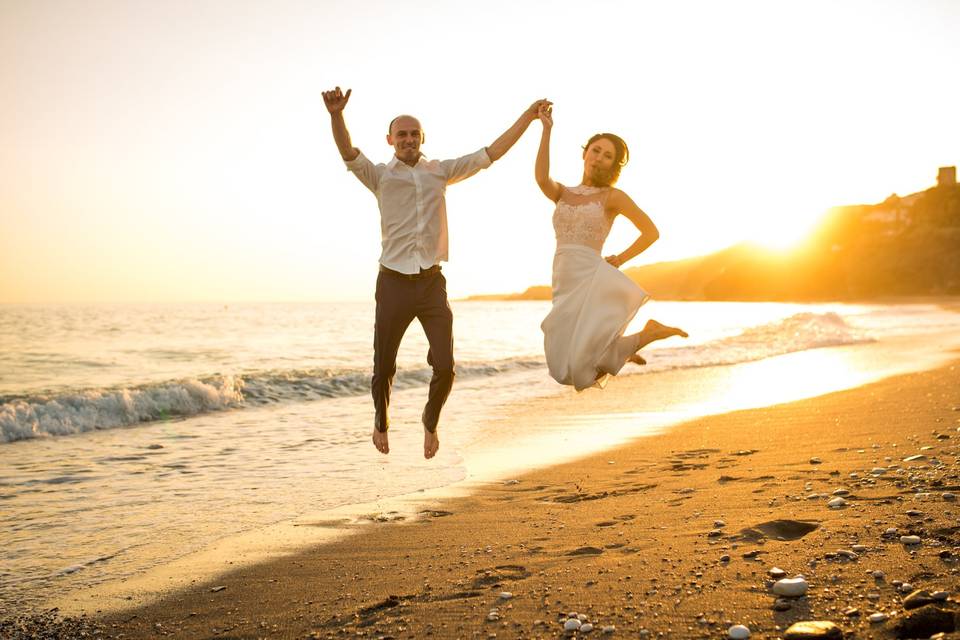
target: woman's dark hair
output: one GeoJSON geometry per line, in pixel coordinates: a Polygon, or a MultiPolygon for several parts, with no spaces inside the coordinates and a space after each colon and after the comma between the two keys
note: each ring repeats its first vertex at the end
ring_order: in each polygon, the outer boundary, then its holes
{"type": "Polygon", "coordinates": [[[594,143],[601,139],[607,139],[615,146],[615,154],[613,166],[603,178],[604,186],[612,186],[618,179],[623,166],[625,166],[629,160],[629,150],[625,141],[617,135],[607,132],[592,135],[584,147],[584,153],[594,143]]]}

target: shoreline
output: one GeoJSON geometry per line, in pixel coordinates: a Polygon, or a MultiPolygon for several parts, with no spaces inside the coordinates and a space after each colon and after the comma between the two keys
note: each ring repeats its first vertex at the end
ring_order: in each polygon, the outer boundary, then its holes
{"type": "MultiPolygon", "coordinates": [[[[724,519],[731,533],[770,521],[784,508],[793,521],[819,521],[818,530],[792,544],[808,553],[827,544],[849,544],[852,536],[871,546],[878,541],[841,516],[897,504],[895,497],[859,495],[848,510],[833,512],[822,499],[804,499],[805,483],[846,484],[852,468],[864,474],[884,456],[923,446],[905,436],[929,439],[930,430],[910,423],[937,412],[944,429],[956,430],[960,397],[937,402],[928,400],[930,383],[947,397],[960,381],[956,362],[932,371],[909,374],[793,403],[699,418],[598,454],[538,470],[503,482],[474,483],[469,494],[445,498],[416,517],[364,526],[350,536],[235,571],[179,591],[142,608],[106,616],[102,621],[131,637],[156,637],[159,627],[177,637],[209,636],[214,628],[237,637],[324,637],[342,630],[400,637],[463,637],[500,631],[511,637],[557,637],[557,613],[581,609],[600,622],[609,619],[618,629],[662,631],[662,616],[678,625],[673,600],[700,600],[703,612],[728,605],[702,577],[717,572],[743,603],[723,612],[761,633],[774,633],[769,612],[756,601],[771,603],[762,586],[767,558],[743,565],[736,548],[750,544],[792,573],[805,572],[817,592],[830,589],[815,567],[785,558],[779,543],[763,538],[745,544],[723,534],[707,539],[713,520],[724,519]],[[676,581],[689,574],[691,597],[665,598],[656,587],[642,615],[630,612],[623,595],[656,584],[664,570],[676,581]],[[855,426],[857,431],[843,436],[823,417],[826,412],[855,426]],[[726,564],[705,557],[712,542],[735,558],[726,564]],[[878,426],[877,419],[894,417],[875,410],[878,401],[902,419],[878,426]],[[837,476],[808,462],[816,452],[837,476]],[[495,606],[507,627],[486,617],[495,606]],[[509,601],[500,601],[500,591],[515,592],[509,601]],[[801,423],[812,430],[808,436],[796,428],[801,423]],[[746,464],[754,477],[739,476],[746,464]],[[716,508],[721,496],[727,507],[716,508]]],[[[630,393],[630,377],[592,398],[591,411],[630,393]]],[[[688,637],[716,637],[722,616],[710,624],[695,623],[688,637]]],[[[905,559],[877,548],[876,565],[902,564],[905,559]]],[[[543,420],[543,407],[533,402],[521,420],[543,420]]],[[[349,521],[312,523],[320,529],[353,529],[349,521]]],[[[903,516],[897,512],[886,514],[893,521],[903,516]]],[[[789,610],[773,619],[789,619],[789,610]]]]}

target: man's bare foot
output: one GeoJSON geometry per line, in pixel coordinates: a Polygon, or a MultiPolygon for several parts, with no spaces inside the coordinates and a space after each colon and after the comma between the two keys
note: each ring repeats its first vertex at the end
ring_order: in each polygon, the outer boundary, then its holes
{"type": "Polygon", "coordinates": [[[436,432],[431,432],[425,429],[424,430],[424,455],[425,459],[430,459],[437,453],[439,446],[439,440],[436,432]]]}
{"type": "Polygon", "coordinates": [[[388,431],[380,431],[374,428],[372,436],[372,440],[377,450],[384,454],[389,454],[388,431]]]}
{"type": "Polygon", "coordinates": [[[647,361],[642,357],[638,354],[634,354],[628,358],[628,362],[631,362],[638,365],[646,365],[647,361]]]}

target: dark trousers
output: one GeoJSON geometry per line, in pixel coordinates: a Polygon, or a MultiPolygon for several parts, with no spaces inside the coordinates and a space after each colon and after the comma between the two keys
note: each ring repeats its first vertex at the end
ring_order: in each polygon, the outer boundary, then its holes
{"type": "Polygon", "coordinates": [[[403,335],[414,318],[420,321],[429,343],[427,361],[433,370],[428,399],[422,418],[425,428],[433,433],[436,429],[441,410],[451,390],[454,377],[452,314],[447,298],[445,277],[439,271],[416,279],[408,279],[381,270],[377,278],[374,350],[374,371],[372,381],[372,392],[375,408],[375,426],[378,431],[387,431],[389,424],[388,411],[393,380],[396,372],[396,357],[403,335]]]}

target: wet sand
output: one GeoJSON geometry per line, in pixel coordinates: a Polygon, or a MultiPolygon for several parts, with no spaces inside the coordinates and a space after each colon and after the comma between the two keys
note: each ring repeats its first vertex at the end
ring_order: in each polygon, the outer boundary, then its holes
{"type": "MultiPolygon", "coordinates": [[[[383,514],[348,537],[292,555],[247,567],[170,594],[156,602],[84,623],[104,637],[335,638],[552,638],[561,636],[571,613],[581,614],[600,637],[726,638],[731,624],[746,625],[754,638],[781,638],[792,623],[805,620],[832,621],[848,638],[927,637],[954,625],[954,596],[960,589],[960,508],[955,500],[960,491],[960,363],[896,377],[861,387],[792,403],[701,418],[587,458],[474,487],[472,495],[442,500],[413,518],[383,514]],[[768,570],[777,567],[789,578],[802,573],[810,588],[802,598],[776,598],[768,570]],[[949,599],[904,612],[904,599],[912,589],[948,592],[949,599]],[[888,619],[872,623],[867,617],[879,612],[888,619]],[[927,627],[912,630],[917,615],[927,627]],[[827,506],[841,496],[845,505],[827,506]]],[[[527,404],[514,416],[518,425],[578,411],[586,418],[625,406],[643,383],[641,376],[617,379],[603,392],[527,404]]],[[[355,527],[349,523],[316,522],[317,527],[355,527]]]]}

